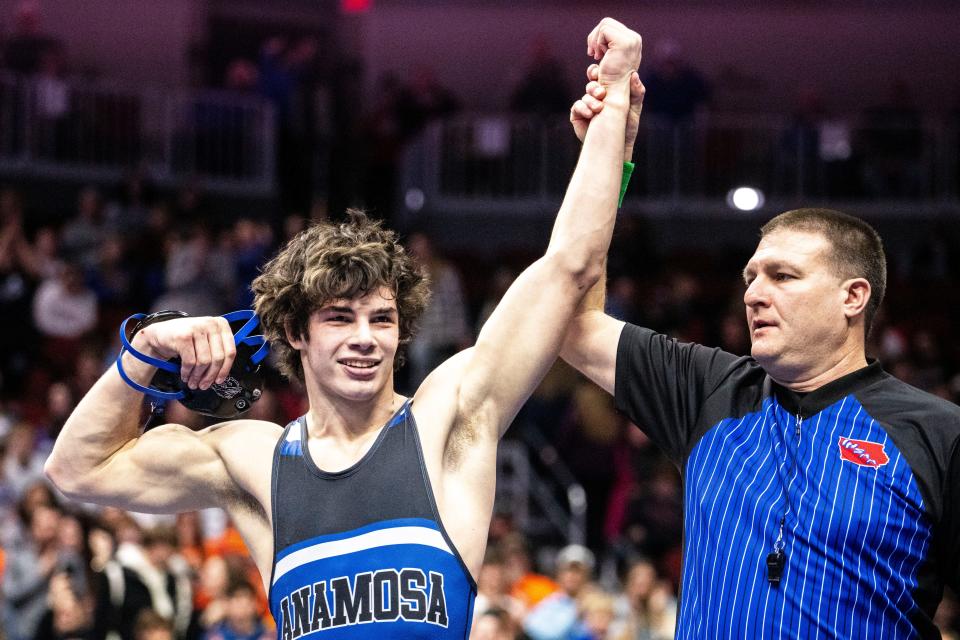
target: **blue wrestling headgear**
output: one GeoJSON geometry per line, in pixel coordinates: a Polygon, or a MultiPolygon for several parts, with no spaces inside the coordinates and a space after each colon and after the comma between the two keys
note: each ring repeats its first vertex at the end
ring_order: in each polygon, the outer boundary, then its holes
{"type": "Polygon", "coordinates": [[[236,356],[227,379],[222,383],[213,385],[206,390],[190,389],[180,377],[180,359],[160,360],[141,353],[132,346],[130,341],[137,332],[150,324],[188,316],[182,311],[160,311],[149,315],[135,314],[126,319],[120,327],[121,350],[116,362],[120,376],[128,385],[152,398],[156,407],[170,400],[176,400],[190,410],[218,419],[232,419],[249,410],[260,397],[263,378],[260,365],[269,352],[269,346],[263,335],[250,335],[259,324],[259,319],[252,310],[242,310],[223,315],[234,333],[236,356]],[[122,366],[122,355],[127,352],[138,359],[158,368],[148,387],[131,380],[122,366]],[[137,321],[129,330],[130,321],[137,321]]]}

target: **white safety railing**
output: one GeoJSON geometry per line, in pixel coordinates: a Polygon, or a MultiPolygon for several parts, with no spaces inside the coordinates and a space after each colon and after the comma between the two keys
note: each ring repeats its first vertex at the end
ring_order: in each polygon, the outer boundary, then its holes
{"type": "MultiPolygon", "coordinates": [[[[960,129],[956,120],[918,119],[872,121],[865,115],[805,122],[781,116],[712,114],[680,125],[645,114],[634,152],[636,166],[626,205],[652,212],[679,208],[723,206],[728,193],[739,185],[761,190],[770,201],[806,201],[855,203],[869,208],[872,203],[905,202],[940,211],[960,211],[960,161],[960,129]]],[[[409,216],[423,209],[434,212],[490,213],[509,209],[513,214],[554,212],[577,160],[579,145],[565,119],[478,115],[464,115],[433,124],[407,151],[403,165],[400,200],[409,216]]]]}
{"type": "Polygon", "coordinates": [[[142,167],[161,185],[194,180],[210,190],[239,194],[262,195],[272,193],[274,180],[274,125],[271,107],[264,100],[225,91],[163,90],[151,87],[130,88],[102,82],[66,80],[36,76],[31,78],[0,74],[0,173],[81,180],[117,180],[132,169],[142,167]]]}

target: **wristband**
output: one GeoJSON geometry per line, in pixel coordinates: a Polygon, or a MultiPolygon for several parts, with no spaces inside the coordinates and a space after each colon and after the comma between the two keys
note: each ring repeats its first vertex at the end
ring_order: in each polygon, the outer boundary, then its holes
{"type": "Polygon", "coordinates": [[[624,162],[623,165],[620,192],[618,202],[618,208],[622,207],[623,200],[632,175],[635,165],[631,162],[624,162]]]}

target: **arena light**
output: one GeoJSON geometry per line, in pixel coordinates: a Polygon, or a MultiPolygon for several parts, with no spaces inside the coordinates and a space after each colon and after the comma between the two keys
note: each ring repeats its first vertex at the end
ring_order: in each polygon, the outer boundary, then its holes
{"type": "Polygon", "coordinates": [[[753,211],[763,206],[765,200],[764,195],[761,190],[746,186],[742,186],[733,189],[728,192],[726,200],[729,206],[738,210],[745,211],[753,211]]]}
{"type": "Polygon", "coordinates": [[[417,212],[421,210],[425,203],[425,195],[423,191],[417,188],[411,188],[406,191],[404,199],[407,209],[413,212],[417,212]]]}

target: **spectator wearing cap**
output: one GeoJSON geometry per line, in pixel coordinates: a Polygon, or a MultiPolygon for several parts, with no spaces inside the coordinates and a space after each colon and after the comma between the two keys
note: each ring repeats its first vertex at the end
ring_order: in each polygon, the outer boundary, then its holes
{"type": "Polygon", "coordinates": [[[556,558],[556,580],[560,590],[542,600],[526,617],[523,625],[525,633],[533,640],[571,640],[576,637],[580,630],[578,623],[578,598],[590,583],[595,563],[594,554],[583,545],[572,544],[561,549],[556,558]]]}

